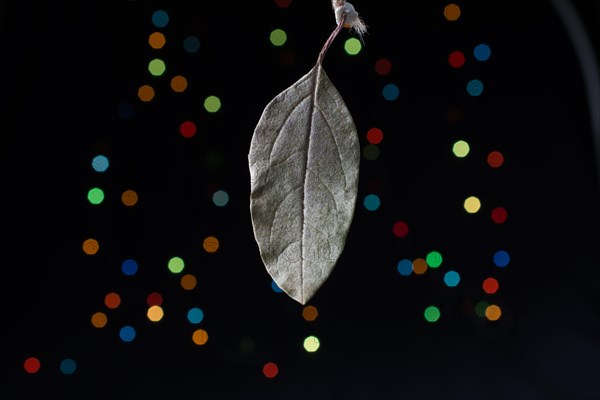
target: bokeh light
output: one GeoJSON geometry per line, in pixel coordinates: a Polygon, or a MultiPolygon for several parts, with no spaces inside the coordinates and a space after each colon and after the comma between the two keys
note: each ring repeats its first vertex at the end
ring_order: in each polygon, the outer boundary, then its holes
{"type": "Polygon", "coordinates": [[[376,145],[381,143],[383,139],[384,136],[382,130],[378,128],[374,127],[375,128],[370,128],[367,132],[367,141],[371,144],[372,144],[376,145]]]}
{"type": "Polygon", "coordinates": [[[407,236],[409,232],[409,228],[408,224],[404,221],[398,221],[394,223],[392,230],[394,235],[399,238],[403,238],[407,236]]]}
{"type": "Polygon", "coordinates": [[[197,345],[201,346],[206,344],[208,340],[208,334],[206,330],[202,329],[198,329],[193,332],[192,337],[192,341],[197,345]]]}
{"type": "Polygon", "coordinates": [[[408,259],[404,259],[400,261],[399,261],[397,265],[397,270],[400,275],[404,276],[408,276],[412,274],[413,270],[413,262],[408,259]]]}
{"type": "Polygon", "coordinates": [[[123,261],[121,265],[121,269],[124,275],[131,276],[135,275],[137,273],[138,269],[138,265],[136,261],[132,259],[127,259],[123,261]]]}
{"type": "Polygon", "coordinates": [[[303,344],[304,349],[308,352],[315,352],[319,349],[320,345],[320,343],[319,339],[315,336],[312,336],[312,335],[305,338],[303,344]]]}
{"type": "Polygon", "coordinates": [[[200,43],[199,39],[195,36],[189,36],[184,39],[183,44],[184,50],[188,53],[194,53],[198,52],[200,47],[200,43]]]}
{"type": "Polygon", "coordinates": [[[470,147],[469,145],[466,141],[460,140],[456,142],[455,142],[452,150],[455,156],[459,158],[463,158],[467,156],[470,151],[470,147]]]}
{"type": "Polygon", "coordinates": [[[179,131],[182,136],[186,138],[190,138],[194,136],[196,134],[197,130],[196,125],[194,122],[190,121],[185,121],[180,124],[179,131]]]}
{"type": "Polygon", "coordinates": [[[92,238],[88,239],[86,239],[83,243],[82,248],[85,254],[90,255],[95,255],[99,250],[99,244],[97,240],[92,238]]]}
{"type": "Polygon", "coordinates": [[[382,94],[385,100],[389,101],[393,101],[397,99],[399,96],[399,90],[398,86],[392,83],[389,83],[383,87],[382,94]]]}
{"type": "Polygon", "coordinates": [[[487,158],[487,162],[490,167],[494,168],[498,168],[503,165],[504,161],[504,157],[502,153],[498,151],[493,151],[488,154],[487,158]]]}
{"type": "Polygon", "coordinates": [[[484,90],[484,86],[482,82],[481,81],[477,79],[473,79],[467,83],[467,85],[466,89],[469,95],[476,97],[480,96],[483,92],[484,90]]]}
{"type": "Polygon", "coordinates": [[[213,203],[217,206],[220,207],[224,207],[229,201],[229,196],[227,192],[223,190],[219,190],[215,192],[214,191],[212,198],[213,203]]]}
{"type": "Polygon", "coordinates": [[[417,275],[421,275],[425,274],[428,268],[428,266],[427,261],[423,258],[417,258],[413,260],[412,264],[412,268],[413,272],[417,275]]]}
{"type": "Polygon", "coordinates": [[[149,36],[148,41],[149,45],[154,49],[159,49],[163,48],[166,42],[166,39],[164,34],[160,32],[154,32],[149,36]]]}
{"type": "Polygon", "coordinates": [[[277,375],[279,371],[278,365],[276,363],[272,362],[267,362],[263,367],[262,371],[265,377],[270,378],[275,378],[277,375]]]}
{"type": "Polygon", "coordinates": [[[208,253],[213,253],[217,252],[220,246],[220,242],[219,241],[216,237],[212,236],[209,236],[205,238],[203,242],[203,246],[204,250],[208,253]]]}
{"type": "Polygon", "coordinates": [[[498,305],[492,304],[485,309],[485,316],[488,320],[492,321],[496,321],[500,319],[502,312],[501,308],[498,305]]]}
{"type": "Polygon", "coordinates": [[[120,339],[124,342],[131,342],[135,339],[136,335],[136,330],[131,326],[127,325],[122,327],[119,331],[119,335],[120,339]]]}
{"type": "Polygon", "coordinates": [[[367,160],[372,161],[377,159],[379,156],[380,152],[378,146],[373,144],[367,144],[363,149],[363,153],[362,151],[363,157],[367,160]]]}
{"type": "Polygon", "coordinates": [[[454,21],[458,20],[461,14],[461,10],[459,6],[457,4],[451,3],[447,5],[446,5],[443,13],[446,20],[450,21],[454,21]]]}
{"type": "Polygon", "coordinates": [[[194,307],[187,311],[187,318],[190,323],[195,324],[199,324],[204,318],[204,314],[203,310],[197,307],[194,307]]]}
{"type": "Polygon", "coordinates": [[[162,28],[166,27],[170,20],[169,15],[165,10],[156,10],[152,15],[152,22],[156,28],[162,28]]]}
{"type": "Polygon", "coordinates": [[[66,358],[61,361],[59,368],[61,372],[65,375],[72,375],[75,371],[77,366],[75,361],[70,358],[66,358]]]}
{"type": "Polygon", "coordinates": [[[318,316],[318,311],[316,307],[312,305],[308,305],[303,308],[302,312],[302,316],[305,320],[310,322],[315,321],[318,316]]]}
{"type": "Polygon", "coordinates": [[[29,357],[24,361],[23,366],[23,367],[27,373],[32,374],[36,373],[40,370],[41,366],[41,364],[40,360],[36,357],[29,357]]]}
{"type": "Polygon", "coordinates": [[[159,76],[163,75],[166,70],[166,66],[165,62],[161,59],[156,58],[156,59],[151,60],[148,65],[148,71],[154,76],[159,76]]]}
{"type": "Polygon", "coordinates": [[[444,283],[449,287],[455,287],[459,284],[461,279],[459,273],[455,271],[451,270],[451,271],[446,272],[444,276],[444,283]]]}
{"type": "Polygon", "coordinates": [[[369,211],[375,211],[380,207],[381,203],[379,196],[378,196],[374,194],[370,194],[366,196],[365,197],[363,203],[365,208],[369,211]]]}
{"type": "Polygon", "coordinates": [[[271,289],[276,293],[283,293],[283,290],[279,287],[275,281],[276,280],[272,280],[271,283],[271,289]]]}
{"type": "Polygon", "coordinates": [[[501,207],[497,207],[492,210],[491,214],[491,218],[493,222],[497,224],[501,224],[505,223],[508,217],[508,214],[505,208],[501,207]]]}
{"type": "Polygon", "coordinates": [[[463,66],[464,65],[466,60],[465,56],[463,52],[457,50],[450,53],[448,57],[448,62],[452,68],[459,68],[463,66]]]}
{"type": "Polygon", "coordinates": [[[388,75],[391,71],[392,69],[392,65],[390,61],[386,58],[381,58],[376,61],[375,66],[375,70],[378,75],[384,76],[388,75]]]}
{"type": "Polygon", "coordinates": [[[204,108],[210,113],[215,113],[219,111],[221,107],[221,101],[219,97],[213,95],[206,97],[206,98],[204,102],[204,108]]]}
{"type": "Polygon", "coordinates": [[[285,31],[281,29],[275,29],[270,33],[269,38],[270,42],[275,46],[283,46],[287,40],[287,35],[285,31]]]}
{"type": "Polygon", "coordinates": [[[114,292],[109,292],[111,293],[106,294],[104,301],[105,304],[107,308],[111,309],[115,309],[119,307],[121,303],[121,299],[120,295],[114,292]]]}
{"type": "Polygon", "coordinates": [[[147,311],[147,317],[150,321],[154,322],[158,322],[162,319],[164,315],[164,311],[161,306],[156,305],[150,306],[147,311]]]}
{"type": "Polygon", "coordinates": [[[170,83],[171,89],[175,92],[179,93],[183,92],[187,89],[188,85],[187,79],[183,76],[179,75],[175,75],[177,76],[172,77],[170,83]]]}
{"type": "Polygon", "coordinates": [[[353,38],[348,38],[344,43],[344,49],[348,55],[349,55],[353,56],[358,54],[362,49],[362,43],[357,38],[351,37],[353,38]]]}
{"type": "Polygon", "coordinates": [[[128,207],[131,207],[138,203],[138,196],[136,191],[129,189],[127,190],[126,190],[122,193],[121,200],[124,205],[128,207]]]}
{"type": "Polygon", "coordinates": [[[139,87],[137,94],[139,99],[144,102],[150,102],[155,96],[155,92],[153,87],[149,85],[143,85],[139,87]]]}
{"type": "Polygon", "coordinates": [[[101,328],[105,327],[108,321],[108,319],[105,313],[101,312],[97,312],[92,315],[91,320],[92,325],[96,328],[101,328]]]}
{"type": "Polygon", "coordinates": [[[473,53],[476,60],[481,61],[486,61],[490,58],[491,54],[491,50],[489,46],[486,44],[482,43],[475,46],[473,53]]]}
{"type": "Polygon", "coordinates": [[[107,157],[103,155],[98,155],[93,158],[92,163],[92,168],[97,172],[104,172],[108,169],[109,165],[109,161],[107,157]]]}
{"type": "Polygon", "coordinates": [[[162,295],[158,292],[152,292],[147,296],[146,301],[147,305],[151,307],[152,306],[161,306],[163,303],[164,299],[162,295]]]}
{"type": "Polygon", "coordinates": [[[425,309],[424,314],[426,321],[433,323],[438,321],[441,315],[441,313],[438,307],[434,306],[430,306],[425,309]]]}
{"type": "Polygon", "coordinates": [[[181,287],[185,290],[193,290],[197,285],[197,279],[194,275],[190,274],[186,274],[181,277],[180,283],[181,287]]]}
{"type": "Polygon", "coordinates": [[[482,288],[485,293],[490,294],[495,294],[499,289],[499,283],[495,278],[491,277],[489,277],[484,280],[482,284],[482,288]]]}
{"type": "Polygon", "coordinates": [[[102,203],[104,199],[104,193],[102,189],[96,187],[94,188],[93,188],[88,191],[87,198],[90,203],[94,205],[97,205],[102,203]]]}
{"type": "Polygon", "coordinates": [[[479,211],[481,207],[481,203],[479,199],[478,198],[474,196],[469,196],[464,202],[464,207],[467,212],[471,214],[477,213],[479,211]]]}
{"type": "Polygon", "coordinates": [[[493,259],[495,265],[499,267],[505,267],[509,264],[510,260],[510,256],[508,252],[503,250],[499,250],[494,254],[493,259]]]}
{"type": "Polygon", "coordinates": [[[168,268],[172,273],[177,274],[182,272],[185,266],[185,263],[182,258],[176,256],[169,259],[168,264],[168,268]]]}
{"type": "Polygon", "coordinates": [[[427,265],[432,268],[436,268],[440,267],[443,261],[443,258],[441,254],[437,251],[432,251],[427,254],[426,259],[427,265]]]}

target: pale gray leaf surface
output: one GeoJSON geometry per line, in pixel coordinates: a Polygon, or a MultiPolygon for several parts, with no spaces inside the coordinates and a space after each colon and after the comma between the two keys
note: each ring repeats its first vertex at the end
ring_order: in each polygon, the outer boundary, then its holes
{"type": "Polygon", "coordinates": [[[254,132],[248,157],[251,179],[250,209],[254,233],[262,259],[269,274],[282,290],[301,304],[306,304],[330,275],[343,250],[353,217],[357,195],[360,152],[358,137],[352,117],[341,96],[328,77],[321,65],[317,64],[313,69],[273,99],[264,110],[254,132]]]}

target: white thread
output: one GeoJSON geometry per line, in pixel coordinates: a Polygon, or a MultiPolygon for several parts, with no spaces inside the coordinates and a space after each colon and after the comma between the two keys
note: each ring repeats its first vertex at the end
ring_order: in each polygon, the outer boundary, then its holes
{"type": "Polygon", "coordinates": [[[364,43],[363,36],[367,31],[367,27],[352,4],[344,1],[336,0],[332,0],[332,5],[334,9],[336,21],[337,25],[340,23],[344,14],[346,15],[344,26],[346,28],[350,28],[350,30],[356,32],[364,43]]]}

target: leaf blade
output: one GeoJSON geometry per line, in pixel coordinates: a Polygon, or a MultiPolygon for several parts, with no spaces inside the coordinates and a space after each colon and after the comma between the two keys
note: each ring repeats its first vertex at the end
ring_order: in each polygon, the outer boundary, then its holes
{"type": "Polygon", "coordinates": [[[318,64],[298,81],[275,97],[265,108],[255,129],[248,155],[251,179],[250,209],[254,233],[265,268],[281,289],[298,302],[305,305],[330,275],[344,247],[347,234],[353,217],[357,193],[360,148],[354,122],[341,96],[329,79],[321,65],[318,64]]]}

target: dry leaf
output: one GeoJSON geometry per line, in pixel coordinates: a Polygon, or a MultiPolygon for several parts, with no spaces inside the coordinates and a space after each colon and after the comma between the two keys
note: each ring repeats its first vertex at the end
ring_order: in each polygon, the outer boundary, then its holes
{"type": "Polygon", "coordinates": [[[251,178],[250,208],[254,233],[266,269],[280,288],[301,304],[306,304],[330,275],[343,249],[354,212],[357,194],[360,153],[359,142],[352,117],[339,93],[326,74],[319,61],[311,71],[277,96],[267,105],[255,129],[248,156],[251,178]]]}

